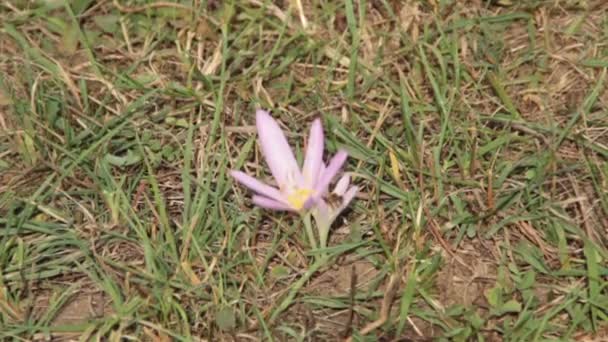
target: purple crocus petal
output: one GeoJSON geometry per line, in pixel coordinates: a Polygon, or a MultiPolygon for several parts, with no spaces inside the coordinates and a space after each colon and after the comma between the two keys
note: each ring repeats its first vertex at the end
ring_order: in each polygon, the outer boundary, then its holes
{"type": "MultiPolygon", "coordinates": [[[[313,189],[315,189],[315,192],[316,192],[317,186],[319,183],[324,174],[327,167],[325,163],[321,163],[320,168],[319,166],[319,171],[315,179],[315,183],[313,189]]],[[[328,188],[325,188],[323,192],[319,193],[316,193],[315,194],[315,198],[317,199],[320,197],[324,197],[328,194],[329,190],[328,188]]]]}
{"type": "Polygon", "coordinates": [[[346,160],[348,155],[346,151],[340,150],[330,161],[323,173],[320,177],[318,181],[315,185],[315,193],[318,195],[322,194],[326,192],[329,185],[342,166],[346,160]]]}
{"type": "Polygon", "coordinates": [[[314,183],[319,173],[319,169],[323,163],[324,137],[321,120],[318,117],[313,123],[310,131],[303,169],[303,176],[306,183],[310,188],[314,187],[314,183]]]}
{"type": "Polygon", "coordinates": [[[336,185],[333,191],[333,193],[334,193],[342,197],[347,190],[350,183],[350,177],[348,174],[344,174],[346,175],[342,176],[336,185]]]}
{"type": "Polygon", "coordinates": [[[327,167],[323,161],[319,167],[318,174],[317,172],[316,179],[317,181],[320,180],[320,179],[325,172],[325,171],[327,168],[327,167]]]}
{"type": "Polygon", "coordinates": [[[261,182],[255,178],[248,175],[240,171],[232,170],[231,169],[230,174],[235,180],[259,194],[280,202],[285,202],[283,196],[279,190],[275,188],[265,184],[261,182]]]}
{"type": "Polygon", "coordinates": [[[309,210],[319,202],[319,197],[317,196],[310,196],[305,202],[302,209],[305,210],[309,210]]]}
{"type": "Polygon", "coordinates": [[[301,175],[296,160],[284,134],[275,120],[265,110],[256,110],[256,124],[260,143],[263,155],[270,169],[273,176],[281,188],[286,188],[292,185],[298,184],[301,180],[301,175]]]}
{"type": "Polygon", "coordinates": [[[284,211],[293,211],[293,209],[287,205],[269,198],[262,196],[254,195],[252,198],[252,202],[256,205],[260,207],[273,210],[284,211]]]}

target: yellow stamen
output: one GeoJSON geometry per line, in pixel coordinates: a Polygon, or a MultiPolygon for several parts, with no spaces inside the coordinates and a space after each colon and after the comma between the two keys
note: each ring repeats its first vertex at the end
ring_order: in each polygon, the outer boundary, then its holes
{"type": "Polygon", "coordinates": [[[304,189],[298,189],[293,192],[289,194],[287,199],[290,205],[297,210],[301,210],[304,205],[306,201],[310,196],[313,192],[312,190],[302,188],[304,189]]]}

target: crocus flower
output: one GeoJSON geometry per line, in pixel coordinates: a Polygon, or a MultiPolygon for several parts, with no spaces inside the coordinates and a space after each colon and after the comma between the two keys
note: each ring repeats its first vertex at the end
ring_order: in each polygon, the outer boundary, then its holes
{"type": "Polygon", "coordinates": [[[319,200],[312,211],[312,214],[315,220],[319,234],[321,249],[326,247],[330,228],[333,223],[340,213],[345,209],[355,196],[358,191],[358,186],[350,186],[350,177],[347,173],[339,180],[331,194],[319,200]]]}
{"type": "Polygon", "coordinates": [[[327,166],[323,163],[324,137],[321,119],[314,120],[310,132],[304,162],[301,170],[285,136],[276,121],[265,110],[256,110],[256,124],[261,151],[279,188],[265,184],[257,179],[242,172],[233,170],[229,173],[239,182],[257,193],[252,198],[254,204],[267,209],[300,212],[307,211],[328,193],[328,187],[344,163],[347,157],[347,153],[341,150],[331,159],[327,166]]]}

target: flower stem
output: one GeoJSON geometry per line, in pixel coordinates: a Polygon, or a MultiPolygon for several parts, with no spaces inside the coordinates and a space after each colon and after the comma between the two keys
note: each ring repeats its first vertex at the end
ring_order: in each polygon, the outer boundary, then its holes
{"type": "Polygon", "coordinates": [[[312,227],[311,217],[311,213],[309,212],[305,214],[302,216],[305,228],[309,240],[310,246],[311,246],[313,250],[317,249],[317,245],[315,236],[312,227]]]}
{"type": "Polygon", "coordinates": [[[319,232],[320,243],[320,247],[323,249],[327,248],[327,244],[329,233],[330,228],[329,226],[325,224],[321,224],[317,223],[317,227],[319,232]]]}

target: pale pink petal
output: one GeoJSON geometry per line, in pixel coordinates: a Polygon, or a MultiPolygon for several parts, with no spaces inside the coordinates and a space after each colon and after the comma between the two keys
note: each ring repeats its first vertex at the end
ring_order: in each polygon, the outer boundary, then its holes
{"type": "Polygon", "coordinates": [[[309,187],[313,188],[320,168],[323,163],[324,137],[321,120],[317,118],[313,123],[310,131],[303,169],[303,176],[306,183],[309,187]]]}
{"type": "Polygon", "coordinates": [[[284,134],[275,120],[265,110],[256,110],[256,123],[262,152],[273,176],[281,188],[286,188],[294,185],[298,185],[301,181],[301,175],[296,160],[284,134]]]}
{"type": "MultiPolygon", "coordinates": [[[[354,198],[358,192],[358,190],[359,190],[357,186],[354,186],[349,188],[343,196],[342,201],[341,207],[340,211],[344,210],[354,198]]],[[[336,215],[340,213],[338,211],[338,213],[336,215]]]]}
{"type": "Polygon", "coordinates": [[[254,195],[252,198],[252,202],[256,205],[260,207],[273,210],[284,211],[293,211],[293,209],[287,205],[269,198],[262,196],[254,195]]]}
{"type": "Polygon", "coordinates": [[[324,174],[327,167],[327,165],[324,165],[326,164],[322,162],[319,168],[318,174],[316,176],[316,181],[320,181],[321,178],[323,174],[324,174]]]}
{"type": "Polygon", "coordinates": [[[319,193],[317,191],[317,184],[319,184],[324,174],[327,167],[325,163],[321,163],[320,167],[319,168],[319,172],[316,178],[314,187],[315,191],[316,198],[323,197],[324,197],[328,194],[329,190],[328,188],[324,189],[324,191],[319,193]]]}
{"type": "Polygon", "coordinates": [[[333,193],[334,193],[342,197],[347,190],[350,183],[350,177],[348,174],[344,174],[346,175],[342,176],[336,185],[333,191],[333,193]]]}
{"type": "Polygon", "coordinates": [[[358,191],[358,187],[354,186],[347,190],[342,198],[342,201],[339,207],[335,208],[329,212],[328,217],[328,221],[330,225],[334,222],[339,215],[343,212],[355,196],[358,191]]]}
{"type": "Polygon", "coordinates": [[[284,202],[283,196],[279,190],[275,188],[265,184],[261,182],[255,178],[248,175],[240,171],[231,170],[230,173],[231,176],[240,183],[257,193],[280,202],[284,202]]]}
{"type": "Polygon", "coordinates": [[[322,194],[326,192],[329,185],[342,166],[346,160],[348,155],[346,151],[340,150],[330,161],[327,167],[323,173],[320,177],[319,182],[315,184],[316,195],[322,194]]]}

